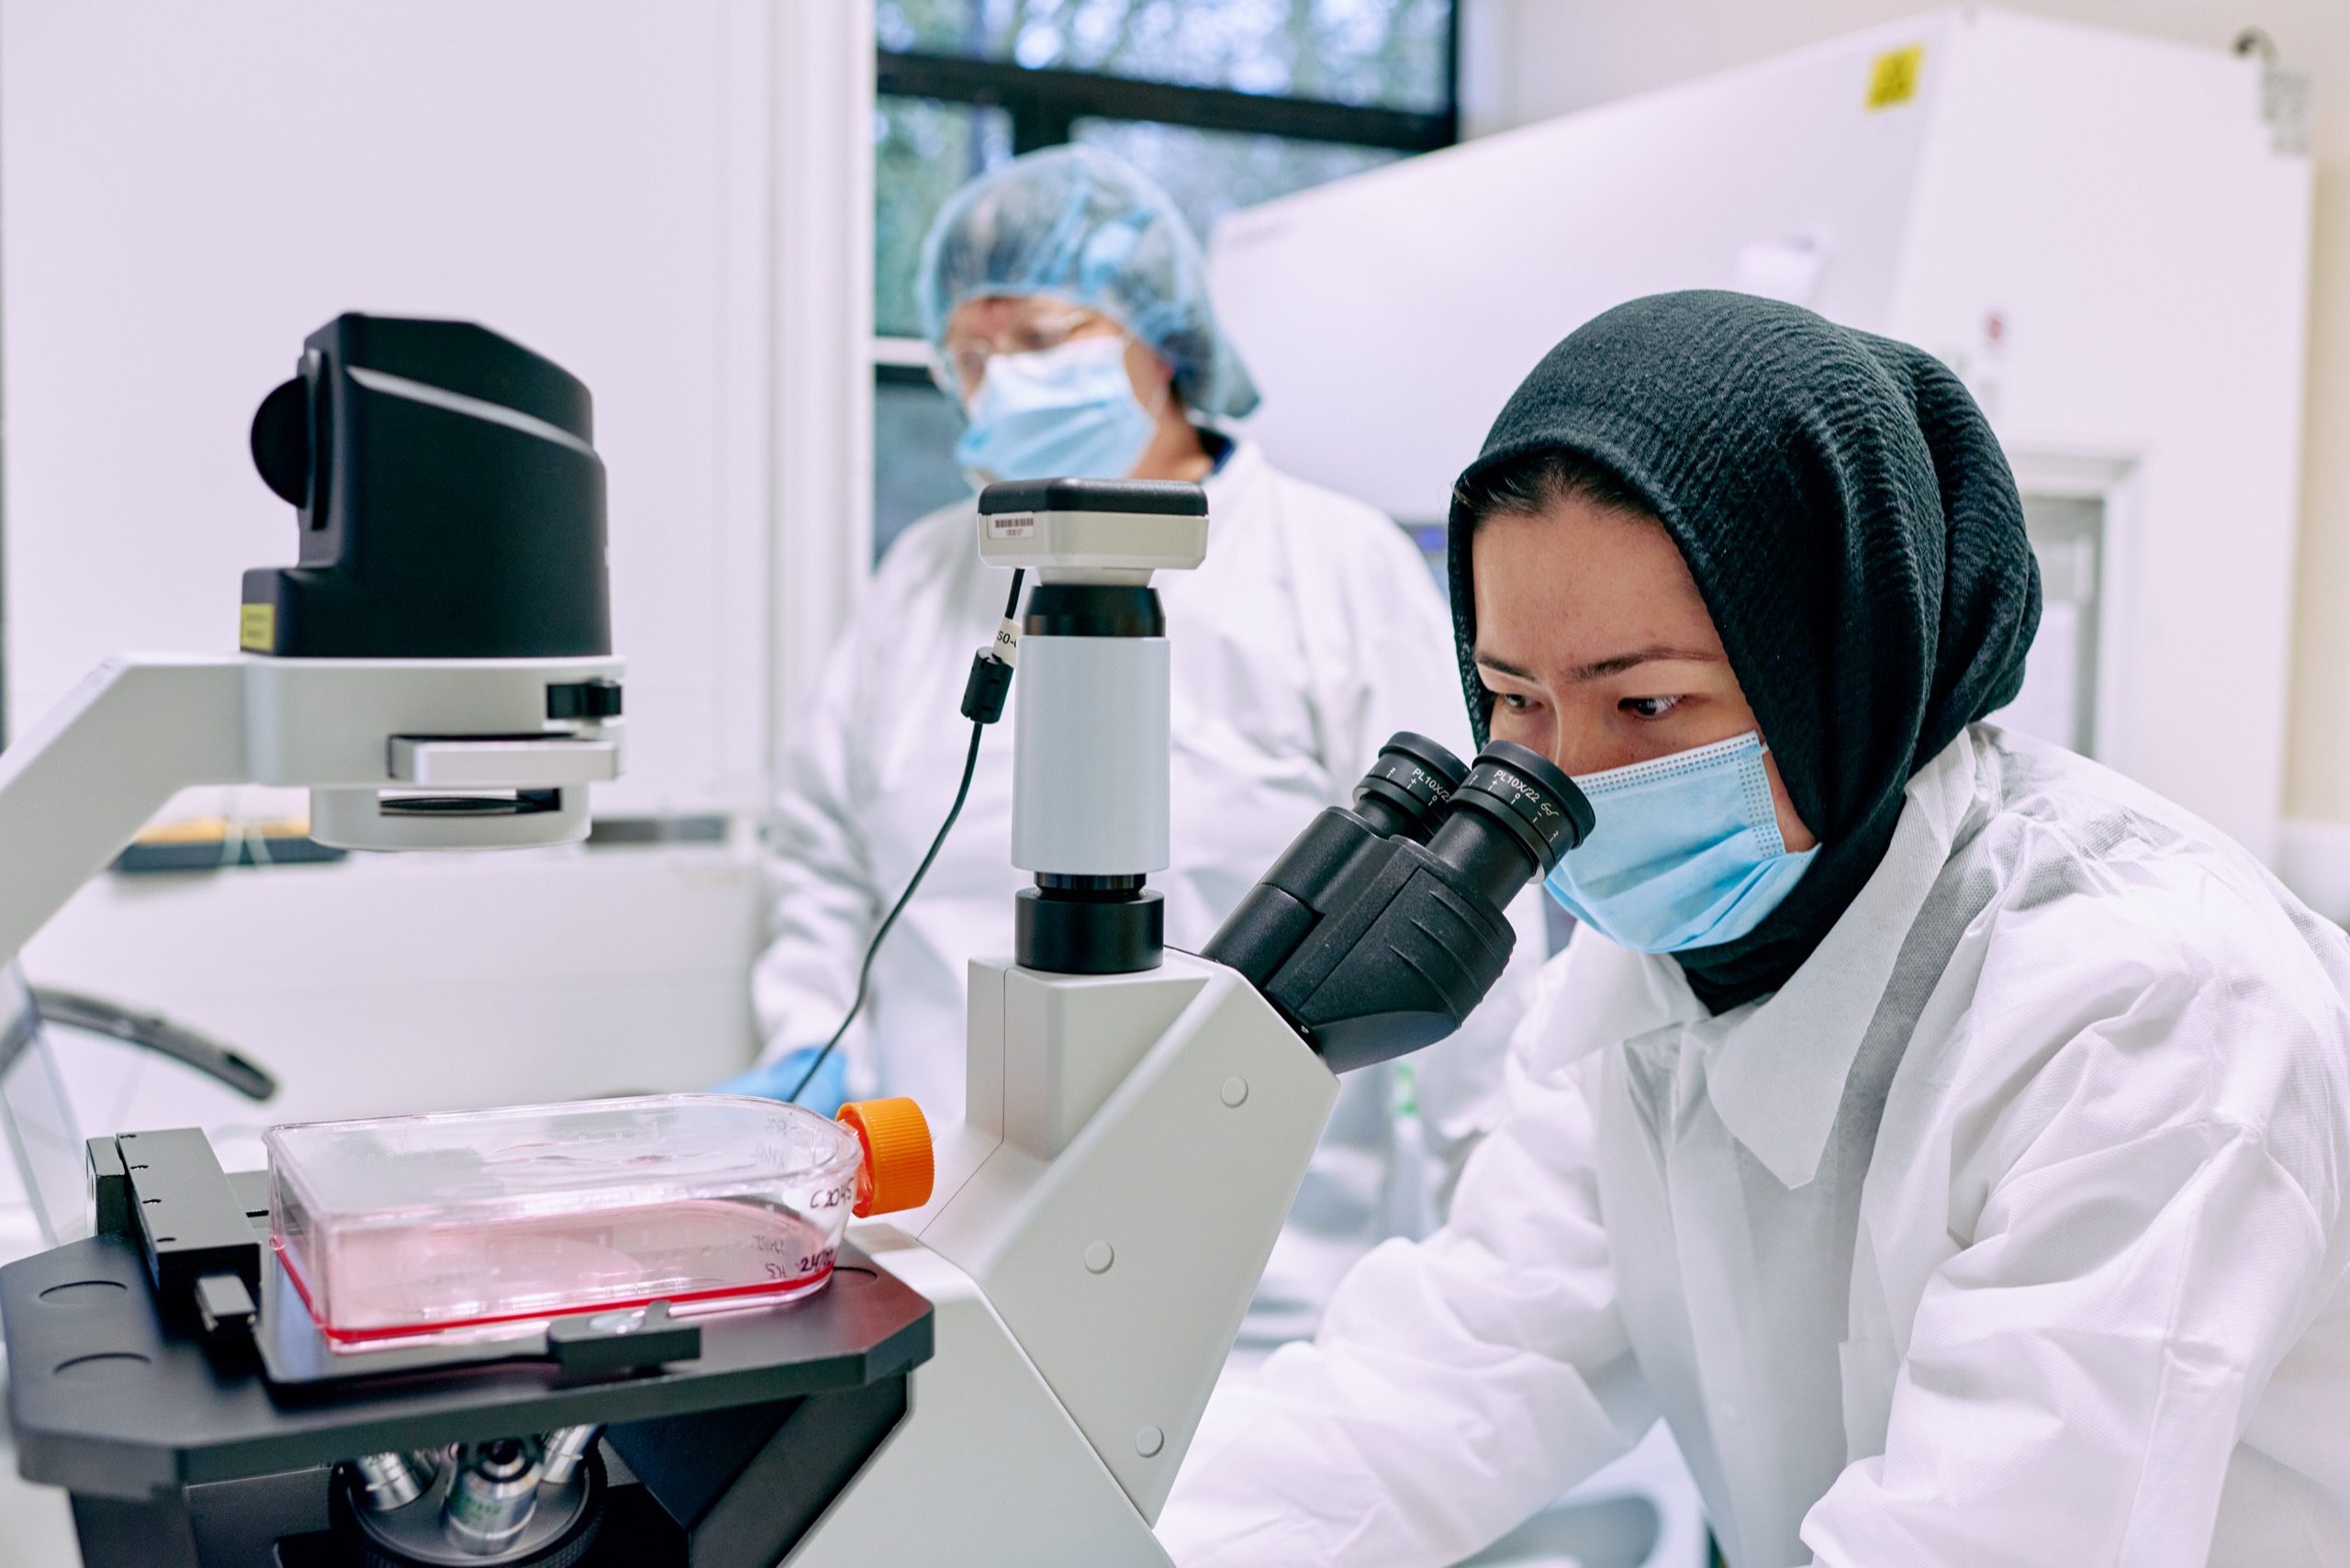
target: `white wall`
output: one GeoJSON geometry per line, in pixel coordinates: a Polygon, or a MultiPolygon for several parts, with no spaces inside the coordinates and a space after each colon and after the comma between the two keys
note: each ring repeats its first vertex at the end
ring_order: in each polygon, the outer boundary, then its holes
{"type": "Polygon", "coordinates": [[[608,476],[615,642],[629,661],[630,776],[597,799],[601,812],[705,812],[755,807],[766,778],[773,664],[769,594],[795,593],[793,631],[826,640],[826,614],[846,596],[834,559],[798,554],[780,571],[769,541],[778,489],[822,517],[810,533],[860,566],[867,375],[841,311],[869,270],[869,184],[858,179],[871,91],[862,6],[770,7],[747,0],[648,6],[631,0],[372,0],[366,4],[16,0],[0,9],[0,376],[5,376],[7,698],[17,732],[109,652],[229,648],[242,569],[292,561],[295,517],[253,474],[245,432],[259,398],[291,371],[306,334],[344,309],[475,319],[551,357],[588,384],[608,476]]]}
{"type": "MultiPolygon", "coordinates": [[[[2245,24],[2263,26],[2277,42],[2283,64],[2310,73],[2315,95],[2310,146],[2318,169],[2297,606],[2285,812],[2303,821],[2284,845],[2285,869],[2333,914],[2350,913],[2350,2],[2323,0],[2006,0],[2009,8],[2224,49],[2245,24]]],[[[1913,0],[1464,0],[1464,108],[1469,130],[1479,134],[1551,117],[1915,14],[1927,6],[1913,0]]]]}

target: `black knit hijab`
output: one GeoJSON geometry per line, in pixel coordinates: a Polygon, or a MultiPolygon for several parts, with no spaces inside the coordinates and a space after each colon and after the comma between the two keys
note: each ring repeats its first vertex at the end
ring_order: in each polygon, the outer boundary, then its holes
{"type": "MultiPolygon", "coordinates": [[[[1538,453],[1566,452],[1613,475],[1662,521],[1684,556],[1800,817],[1821,839],[1821,854],[1782,904],[1748,936],[1677,956],[1700,999],[1716,1013],[1778,990],[1818,946],[1879,864],[1900,812],[1906,782],[1970,723],[2013,700],[2041,610],[2040,583],[2013,478],[1990,429],[1961,382],[1931,356],[1902,343],[1839,327],[1798,307],[1709,290],[1649,297],[1606,312],[1558,344],[1511,397],[1463,480],[1538,453]]],[[[1453,613],[1464,686],[1481,745],[1492,700],[1476,676],[1470,518],[1456,500],[1449,537],[1453,613]]]]}

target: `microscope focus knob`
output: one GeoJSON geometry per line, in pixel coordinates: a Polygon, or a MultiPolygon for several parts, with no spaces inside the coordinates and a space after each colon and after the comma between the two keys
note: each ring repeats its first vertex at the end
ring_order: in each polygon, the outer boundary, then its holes
{"type": "Polygon", "coordinates": [[[900,1097],[850,1103],[842,1106],[836,1117],[856,1134],[865,1154],[853,1211],[858,1218],[916,1208],[929,1202],[934,1182],[934,1160],[931,1136],[925,1116],[914,1100],[900,1097]]]}

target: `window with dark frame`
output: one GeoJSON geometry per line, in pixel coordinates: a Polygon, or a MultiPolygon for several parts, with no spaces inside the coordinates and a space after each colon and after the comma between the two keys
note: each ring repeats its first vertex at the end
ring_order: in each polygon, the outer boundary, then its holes
{"type": "Polygon", "coordinates": [[[968,493],[950,454],[961,418],[932,381],[912,289],[921,241],[939,206],[970,176],[1023,152],[1071,141],[1102,146],[1139,167],[1165,187],[1205,241],[1213,219],[1224,213],[1457,141],[1458,20],[1456,0],[880,0],[877,6],[875,559],[908,522],[968,493]]]}

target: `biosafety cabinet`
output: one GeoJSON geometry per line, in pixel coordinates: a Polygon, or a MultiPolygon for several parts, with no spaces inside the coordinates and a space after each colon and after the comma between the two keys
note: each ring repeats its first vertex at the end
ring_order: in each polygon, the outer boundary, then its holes
{"type": "Polygon", "coordinates": [[[1211,247],[1218,308],[1265,394],[1251,429],[1280,465],[1370,500],[1410,525],[1441,522],[1450,485],[1515,385],[1558,339],[1612,305],[1657,291],[1711,286],[1771,295],[1928,348],[1962,374],[1989,415],[2018,472],[2048,592],[2024,695],[2005,718],[2113,764],[2272,857],[2281,806],[2310,245],[2311,169],[2300,148],[2300,83],[2253,59],[2001,13],[1942,12],[1419,158],[1231,216],[1211,247]]]}

